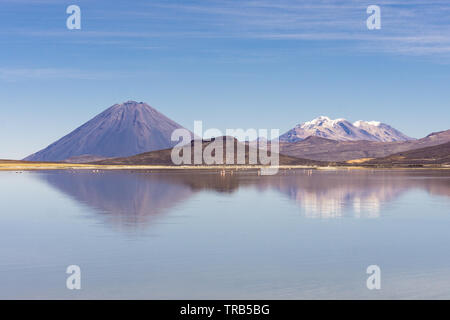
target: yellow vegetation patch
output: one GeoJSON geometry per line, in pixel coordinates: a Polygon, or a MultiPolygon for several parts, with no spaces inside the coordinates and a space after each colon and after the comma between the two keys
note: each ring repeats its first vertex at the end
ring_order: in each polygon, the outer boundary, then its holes
{"type": "Polygon", "coordinates": [[[396,161],[400,160],[403,160],[407,158],[404,156],[399,155],[397,156],[391,156],[392,161],[393,160],[398,160],[396,161]]]}
{"type": "Polygon", "coordinates": [[[369,161],[373,159],[376,159],[374,158],[358,158],[360,159],[355,159],[346,161],[346,163],[352,164],[356,164],[363,163],[369,161]]]}
{"type": "MultiPolygon", "coordinates": [[[[187,165],[179,166],[157,165],[104,165],[82,164],[58,163],[48,163],[11,161],[5,162],[0,161],[0,171],[42,170],[78,170],[76,169],[85,170],[124,170],[147,169],[159,169],[168,170],[166,169],[180,170],[184,169],[191,170],[193,169],[198,170],[216,170],[227,169],[238,170],[270,168],[270,166],[260,165],[216,165],[212,166],[202,165],[187,165]]],[[[279,165],[278,169],[290,169],[301,168],[316,169],[316,166],[298,165],[279,165]]]]}

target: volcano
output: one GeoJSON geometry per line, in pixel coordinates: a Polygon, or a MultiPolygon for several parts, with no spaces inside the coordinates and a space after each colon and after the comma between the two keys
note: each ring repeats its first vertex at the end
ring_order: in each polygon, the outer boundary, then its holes
{"type": "Polygon", "coordinates": [[[44,149],[33,154],[23,160],[30,161],[62,161],[69,159],[126,157],[145,152],[164,149],[173,147],[178,141],[171,141],[171,135],[174,130],[183,127],[144,102],[128,101],[121,104],[116,104],[110,107],[70,133],[50,145],[44,149]]]}

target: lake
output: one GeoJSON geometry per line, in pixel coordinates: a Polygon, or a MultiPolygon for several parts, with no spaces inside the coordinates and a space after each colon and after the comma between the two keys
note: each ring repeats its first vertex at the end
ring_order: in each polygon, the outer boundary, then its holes
{"type": "Polygon", "coordinates": [[[70,171],[0,172],[0,299],[334,299],[450,299],[450,172],[443,170],[285,170],[274,176],[259,176],[256,171],[215,172],[201,171],[154,172],[144,171],[70,171]],[[66,267],[77,264],[81,269],[81,290],[66,289],[66,267]],[[366,268],[375,264],[381,269],[381,290],[368,290],[366,268]]]}

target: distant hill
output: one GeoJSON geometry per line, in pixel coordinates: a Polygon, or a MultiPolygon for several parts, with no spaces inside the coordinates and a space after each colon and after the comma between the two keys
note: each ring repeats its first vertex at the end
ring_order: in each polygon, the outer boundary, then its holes
{"type": "Polygon", "coordinates": [[[437,132],[431,134],[421,139],[398,142],[351,141],[339,141],[313,136],[297,142],[280,144],[280,153],[296,157],[324,161],[344,161],[362,158],[377,158],[404,151],[422,148],[442,144],[450,141],[450,130],[437,132]]]}
{"type": "MultiPolygon", "coordinates": [[[[107,159],[100,161],[93,162],[93,164],[120,165],[174,165],[171,158],[172,148],[169,149],[161,150],[144,153],[128,157],[124,157],[111,159],[107,159]]],[[[249,164],[249,152],[250,148],[247,144],[239,142],[239,141],[231,137],[218,137],[210,140],[202,140],[202,150],[205,150],[205,148],[217,139],[223,139],[224,152],[223,155],[223,161],[224,165],[227,153],[226,144],[226,139],[234,139],[234,163],[237,163],[237,148],[238,144],[243,144],[245,148],[245,164],[249,164]]],[[[279,157],[279,164],[288,165],[326,165],[327,163],[312,160],[302,159],[280,154],[279,157]]],[[[194,140],[191,143],[191,163],[193,163],[194,155],[194,140]]],[[[259,159],[258,160],[258,164],[260,164],[259,159]]]]}
{"type": "Polygon", "coordinates": [[[368,161],[362,163],[362,165],[377,165],[400,166],[432,165],[450,165],[450,142],[439,145],[417,149],[396,153],[386,157],[382,158],[375,159],[368,161]]]}
{"type": "Polygon", "coordinates": [[[414,140],[396,129],[387,124],[376,121],[364,121],[360,120],[353,123],[341,118],[333,120],[325,116],[322,116],[307,122],[302,123],[280,136],[280,142],[297,142],[305,139],[310,136],[314,136],[341,141],[355,141],[362,140],[384,142],[403,141],[414,140]]]}
{"type": "Polygon", "coordinates": [[[76,156],[63,160],[63,162],[68,163],[75,163],[79,164],[88,163],[96,161],[100,161],[108,158],[104,157],[102,157],[90,155],[82,155],[80,156],[76,156]]]}
{"type": "Polygon", "coordinates": [[[177,143],[171,141],[171,135],[174,130],[182,126],[168,118],[147,104],[142,102],[129,101],[124,103],[114,105],[62,138],[40,151],[23,159],[30,161],[63,161],[67,159],[84,162],[87,158],[95,159],[114,157],[126,157],[144,152],[169,148],[177,143]]]}

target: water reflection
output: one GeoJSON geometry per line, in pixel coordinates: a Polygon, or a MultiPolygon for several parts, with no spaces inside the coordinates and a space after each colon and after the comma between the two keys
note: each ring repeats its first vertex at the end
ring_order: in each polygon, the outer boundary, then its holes
{"type": "Polygon", "coordinates": [[[118,226],[141,226],[156,220],[160,215],[187,200],[195,194],[207,191],[232,194],[242,188],[252,188],[261,192],[268,190],[275,190],[291,199],[301,208],[300,212],[307,217],[322,218],[333,218],[347,216],[371,218],[379,217],[382,207],[409,190],[419,189],[435,195],[450,196],[450,176],[448,172],[420,171],[343,171],[286,170],[275,176],[259,176],[257,172],[243,171],[221,173],[213,172],[132,172],[128,171],[99,173],[58,171],[40,173],[39,177],[53,187],[74,199],[104,214],[108,221],[118,226]]]}
{"type": "Polygon", "coordinates": [[[39,178],[44,180],[53,187],[79,202],[92,208],[97,212],[102,213],[107,221],[117,226],[134,227],[144,225],[158,218],[162,213],[189,198],[192,194],[191,188],[186,185],[174,182],[169,177],[157,175],[148,176],[144,174],[121,172],[103,172],[95,173],[79,171],[77,172],[56,171],[39,174],[39,178]]]}

